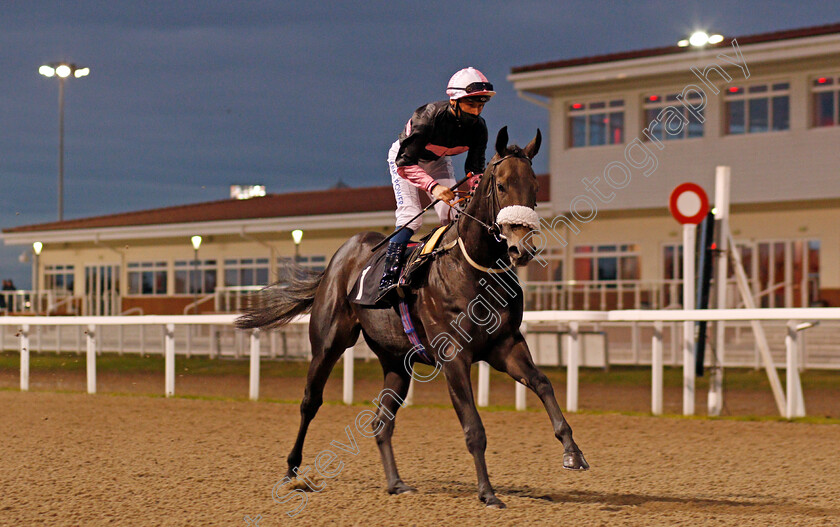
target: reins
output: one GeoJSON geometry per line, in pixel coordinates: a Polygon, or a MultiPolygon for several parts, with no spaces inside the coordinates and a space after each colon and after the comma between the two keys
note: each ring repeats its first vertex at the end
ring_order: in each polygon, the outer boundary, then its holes
{"type": "MultiPolygon", "coordinates": [[[[493,213],[491,217],[496,218],[501,210],[497,191],[495,170],[498,165],[507,160],[513,158],[524,159],[531,163],[530,159],[520,153],[513,153],[502,157],[490,163],[486,169],[483,177],[489,177],[488,184],[490,188],[486,196],[492,200],[491,208],[493,213]]],[[[513,262],[502,268],[490,268],[482,266],[470,257],[464,244],[460,232],[460,221],[456,222],[457,242],[466,261],[474,268],[486,273],[495,274],[508,272],[514,266],[513,262]]],[[[501,228],[498,223],[494,220],[491,225],[470,214],[463,210],[458,213],[482,225],[497,242],[501,243],[504,238],[501,235],[501,228]]],[[[453,248],[456,243],[453,241],[442,248],[444,252],[453,248]]],[[[454,208],[453,203],[449,206],[454,208]]]]}

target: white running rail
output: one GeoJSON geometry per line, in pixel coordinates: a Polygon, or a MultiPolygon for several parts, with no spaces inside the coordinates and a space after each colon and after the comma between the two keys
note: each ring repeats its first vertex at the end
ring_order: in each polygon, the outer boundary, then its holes
{"type": "MultiPolygon", "coordinates": [[[[652,340],[652,414],[662,414],[662,323],[686,321],[786,321],[788,328],[786,338],[786,394],[781,392],[781,385],[771,358],[763,357],[781,416],[791,418],[805,415],[798,372],[798,333],[820,320],[840,321],[840,308],[774,308],[768,309],[651,310],[595,311],[534,311],[525,313],[523,319],[523,331],[527,331],[528,324],[551,322],[569,323],[571,333],[567,380],[567,411],[577,411],[580,340],[577,336],[579,324],[605,322],[654,322],[656,328],[652,340]]],[[[105,326],[121,326],[156,325],[165,327],[165,395],[172,396],[175,391],[175,325],[232,325],[238,314],[219,315],[157,315],[135,316],[79,317],[14,316],[0,317],[0,326],[17,327],[20,345],[20,388],[24,391],[29,390],[29,365],[30,333],[33,326],[81,326],[86,328],[87,393],[96,393],[96,341],[98,328],[105,326]]],[[[256,400],[259,395],[259,380],[260,360],[259,345],[260,331],[254,330],[250,332],[250,398],[256,400]]],[[[345,351],[344,402],[350,405],[353,401],[353,348],[345,351]]],[[[479,368],[479,387],[478,400],[485,405],[489,399],[489,368],[479,368]]],[[[525,409],[525,387],[516,386],[516,409],[525,409]]],[[[308,324],[308,315],[297,318],[292,324],[308,324]]],[[[693,339],[693,331],[685,339],[693,339]]]]}

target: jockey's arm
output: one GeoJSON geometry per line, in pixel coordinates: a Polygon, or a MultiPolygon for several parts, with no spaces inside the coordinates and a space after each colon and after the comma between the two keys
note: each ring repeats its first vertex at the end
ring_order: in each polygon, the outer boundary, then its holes
{"type": "Polygon", "coordinates": [[[429,141],[429,128],[425,126],[412,125],[410,120],[406,130],[411,130],[406,138],[402,141],[396,160],[397,170],[398,175],[410,182],[413,185],[428,192],[432,192],[433,187],[437,184],[433,177],[427,173],[424,169],[419,166],[420,155],[429,141]]]}

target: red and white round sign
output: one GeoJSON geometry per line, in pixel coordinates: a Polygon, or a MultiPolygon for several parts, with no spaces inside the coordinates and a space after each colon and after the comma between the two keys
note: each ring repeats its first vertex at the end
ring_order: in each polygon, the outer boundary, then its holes
{"type": "Polygon", "coordinates": [[[669,207],[670,211],[676,220],[683,224],[700,224],[709,212],[709,200],[704,190],[698,184],[688,182],[679,185],[672,191],[669,201],[669,207]]]}

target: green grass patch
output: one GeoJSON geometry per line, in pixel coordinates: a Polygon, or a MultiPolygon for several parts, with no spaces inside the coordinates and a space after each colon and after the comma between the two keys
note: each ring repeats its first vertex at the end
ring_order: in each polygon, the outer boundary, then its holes
{"type": "MultiPolygon", "coordinates": [[[[579,373],[580,385],[626,386],[631,387],[649,387],[651,382],[651,369],[647,366],[614,366],[607,370],[596,368],[580,368],[579,373]]],[[[212,359],[205,356],[184,357],[176,356],[176,373],[183,374],[213,376],[249,376],[249,358],[234,359],[230,358],[212,359]]],[[[150,355],[105,353],[97,356],[97,372],[145,373],[164,373],[165,365],[163,355],[150,355]]],[[[57,372],[84,372],[86,367],[86,356],[73,353],[30,353],[30,368],[34,371],[57,372]]],[[[756,391],[770,391],[770,386],[765,371],[748,368],[726,368],[724,378],[725,389],[756,391]]],[[[309,361],[295,360],[261,359],[260,373],[262,378],[305,378],[309,367],[309,361]]],[[[840,370],[807,370],[801,376],[803,389],[810,390],[821,389],[840,390],[840,370]]],[[[377,360],[355,360],[354,375],[356,379],[378,381],[382,379],[382,370],[377,360]]],[[[663,382],[665,387],[679,388],[682,384],[682,367],[664,367],[663,382]]],[[[20,363],[19,352],[2,352],[0,356],[0,371],[19,371],[20,363]]],[[[540,367],[555,386],[566,384],[566,367],[540,367]]],[[[710,376],[709,372],[696,380],[696,391],[708,390],[710,376]]],[[[491,369],[491,382],[510,382],[510,378],[505,374],[491,369]]],[[[340,378],[343,374],[343,361],[339,360],[331,375],[340,378]]],[[[432,368],[425,366],[417,366],[418,372],[423,375],[431,374],[432,368]]],[[[472,367],[473,380],[477,379],[477,367],[472,367]]],[[[433,382],[444,382],[443,375],[439,375],[433,382]]],[[[783,383],[785,370],[778,370],[783,383]]]]}

